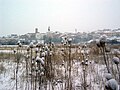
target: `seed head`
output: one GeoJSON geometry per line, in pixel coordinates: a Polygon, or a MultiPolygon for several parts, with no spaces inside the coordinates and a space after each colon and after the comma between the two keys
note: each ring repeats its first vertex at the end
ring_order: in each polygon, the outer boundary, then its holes
{"type": "Polygon", "coordinates": [[[34,46],[33,42],[31,42],[29,46],[31,48],[35,47],[34,46]]]}
{"type": "Polygon", "coordinates": [[[112,59],[115,64],[119,64],[120,61],[118,57],[113,57],[113,59],[112,59]]]}

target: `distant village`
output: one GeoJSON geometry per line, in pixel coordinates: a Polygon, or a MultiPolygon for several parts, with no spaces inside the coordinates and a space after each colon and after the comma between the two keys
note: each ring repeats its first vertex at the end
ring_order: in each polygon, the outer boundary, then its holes
{"type": "Polygon", "coordinates": [[[120,44],[120,28],[112,30],[110,29],[106,29],[94,31],[88,33],[84,32],[80,33],[82,32],[78,32],[76,31],[75,33],[71,33],[65,32],[67,33],[62,33],[57,31],[53,32],[50,29],[50,27],[48,27],[48,32],[44,33],[40,33],[38,29],[39,28],[35,28],[34,32],[33,33],[29,33],[22,35],[12,34],[5,37],[6,36],[0,37],[0,45],[16,45],[19,40],[22,44],[26,45],[30,43],[31,42],[38,43],[36,42],[44,43],[48,43],[51,39],[51,42],[58,44],[60,44],[62,40],[63,36],[64,37],[72,38],[72,43],[75,44],[86,43],[90,43],[94,41],[100,37],[102,35],[106,35],[109,43],[114,44],[120,44]]]}

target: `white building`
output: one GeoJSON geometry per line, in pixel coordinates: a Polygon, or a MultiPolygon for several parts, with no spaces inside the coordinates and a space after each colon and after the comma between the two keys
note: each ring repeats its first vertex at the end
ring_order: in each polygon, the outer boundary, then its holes
{"type": "Polygon", "coordinates": [[[36,39],[39,40],[43,40],[44,39],[44,35],[46,34],[42,33],[36,33],[36,39]]]}

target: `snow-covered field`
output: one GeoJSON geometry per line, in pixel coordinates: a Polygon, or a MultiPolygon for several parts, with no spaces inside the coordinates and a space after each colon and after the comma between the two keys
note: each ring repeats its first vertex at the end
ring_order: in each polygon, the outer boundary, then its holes
{"type": "MultiPolygon", "coordinates": [[[[104,74],[106,71],[105,65],[103,65],[95,64],[93,60],[87,67],[86,74],[87,90],[104,90],[104,85],[105,81],[104,74]]],[[[5,70],[1,71],[0,76],[0,90],[16,90],[16,86],[15,82],[16,83],[15,79],[16,63],[11,60],[4,60],[0,62],[0,66],[1,65],[5,68],[3,69],[5,70]]],[[[71,78],[72,82],[72,86],[73,90],[83,90],[83,85],[82,87],[83,81],[83,73],[82,66],[80,62],[77,62],[77,60],[75,60],[73,65],[72,66],[72,74],[71,78]]],[[[52,83],[57,83],[53,85],[54,89],[55,90],[65,90],[64,87],[65,89],[65,84],[66,80],[63,78],[65,75],[65,70],[64,66],[57,66],[56,64],[56,74],[55,72],[56,79],[51,82],[48,81],[47,84],[48,84],[47,86],[47,90],[49,90],[49,88],[51,88],[50,90],[52,90],[52,83]],[[61,76],[57,74],[60,74],[58,73],[57,72],[60,72],[61,74],[61,76]],[[59,80],[63,82],[61,82],[57,81],[59,80]]],[[[28,89],[30,90],[30,84],[31,86],[30,80],[31,82],[30,78],[27,83],[27,79],[25,77],[25,62],[21,62],[19,65],[18,74],[18,90],[28,90],[28,89]]],[[[44,88],[41,90],[45,90],[44,85],[45,87],[44,82],[41,87],[44,88]]],[[[37,86],[38,88],[38,85],[37,86]]]]}
{"type": "MultiPolygon", "coordinates": [[[[7,59],[1,58],[0,61],[0,90],[16,90],[16,84],[17,86],[17,90],[68,90],[69,83],[71,86],[71,90],[85,90],[86,87],[86,90],[104,90],[106,80],[105,77],[106,72],[107,74],[107,69],[105,64],[102,62],[104,62],[102,58],[101,57],[103,56],[96,56],[97,58],[88,59],[87,64],[85,65],[83,65],[81,60],[79,59],[74,59],[72,60],[71,69],[71,76],[69,70],[68,62],[64,61],[65,60],[58,61],[53,62],[54,60],[52,62],[53,71],[52,72],[53,75],[52,75],[51,79],[45,78],[45,74],[43,73],[41,76],[41,84],[39,84],[39,78],[38,76],[36,80],[36,75],[38,75],[34,70],[32,74],[32,80],[31,77],[31,71],[30,67],[32,67],[29,65],[30,63],[30,59],[28,59],[27,58],[28,62],[26,65],[26,62],[27,53],[25,50],[25,52],[23,51],[24,54],[21,59],[20,57],[20,61],[18,64],[18,69],[17,78],[16,76],[17,64],[16,60],[17,60],[14,56],[11,58],[7,59]],[[32,82],[32,89],[31,88],[31,80],[32,82]],[[16,82],[16,77],[17,79],[17,85],[16,82]],[[26,66],[27,65],[28,65],[27,68],[26,70],[26,66]]],[[[118,80],[118,74],[117,67],[111,63],[111,61],[109,58],[110,68],[110,69],[114,71],[113,73],[113,77],[118,80]]],[[[4,54],[9,53],[14,54],[13,52],[13,50],[0,50],[0,53],[6,53],[4,54]]],[[[52,59],[54,59],[53,57],[52,59]]],[[[61,59],[63,59],[62,57],[61,59]]]]}

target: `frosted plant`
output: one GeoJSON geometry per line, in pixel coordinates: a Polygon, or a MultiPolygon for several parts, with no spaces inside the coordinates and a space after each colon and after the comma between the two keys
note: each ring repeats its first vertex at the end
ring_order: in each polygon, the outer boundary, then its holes
{"type": "Polygon", "coordinates": [[[34,46],[33,42],[32,41],[29,45],[30,48],[33,48],[34,46]]]}
{"type": "Polygon", "coordinates": [[[118,57],[113,57],[113,59],[112,59],[115,64],[118,65],[120,61],[118,57]]]}
{"type": "Polygon", "coordinates": [[[42,63],[41,64],[43,67],[45,63],[44,61],[44,58],[40,58],[38,55],[36,58],[36,62],[38,63],[42,63]]]}
{"type": "Polygon", "coordinates": [[[107,81],[105,85],[105,88],[108,90],[118,90],[118,86],[119,88],[117,81],[115,79],[111,79],[107,81]]]}
{"type": "Polygon", "coordinates": [[[111,74],[110,73],[106,73],[105,76],[106,79],[109,80],[113,78],[111,74]]]}

